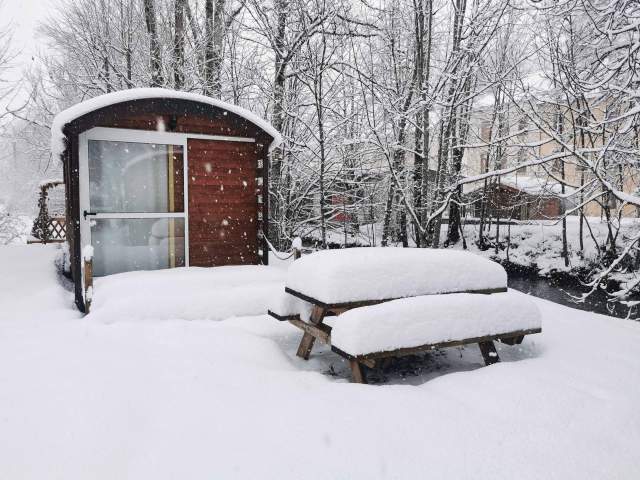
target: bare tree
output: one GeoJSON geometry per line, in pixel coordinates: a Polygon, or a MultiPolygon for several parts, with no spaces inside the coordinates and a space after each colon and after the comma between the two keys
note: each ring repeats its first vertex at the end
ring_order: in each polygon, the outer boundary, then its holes
{"type": "Polygon", "coordinates": [[[174,20],[175,24],[174,29],[174,88],[178,90],[182,89],[184,85],[184,28],[185,0],[175,0],[174,7],[174,20]]]}
{"type": "Polygon", "coordinates": [[[149,59],[151,67],[151,87],[157,87],[163,85],[161,49],[158,33],[157,22],[154,0],[144,0],[144,9],[145,21],[149,38],[149,59]]]}

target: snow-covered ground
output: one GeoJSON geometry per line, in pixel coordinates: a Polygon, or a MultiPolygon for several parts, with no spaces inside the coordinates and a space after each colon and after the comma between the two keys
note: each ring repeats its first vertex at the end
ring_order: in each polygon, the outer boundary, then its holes
{"type": "Polygon", "coordinates": [[[231,317],[263,314],[269,301],[283,292],[285,269],[260,266],[231,266],[212,269],[195,267],[187,269],[181,268],[168,270],[129,272],[95,279],[95,294],[88,319],[109,322],[125,320],[156,320],[172,319],[223,320],[231,317]]]}
{"type": "MultiPolygon", "coordinates": [[[[301,334],[292,327],[261,314],[215,321],[196,317],[221,318],[238,305],[238,297],[215,293],[240,286],[242,273],[214,274],[202,279],[216,301],[187,310],[188,288],[181,290],[182,301],[166,301],[167,285],[189,282],[187,272],[171,272],[177,278],[152,274],[123,276],[120,283],[106,280],[95,285],[95,316],[82,318],[72,307],[72,296],[53,269],[55,246],[0,246],[0,479],[106,479],[175,478],[372,479],[441,478],[464,479],[640,479],[640,323],[577,311],[535,299],[542,314],[543,333],[527,338],[521,347],[498,346],[503,363],[484,368],[477,347],[445,350],[413,363],[402,362],[377,377],[381,382],[374,385],[348,384],[346,364],[328,350],[319,348],[306,363],[293,355],[301,334]],[[122,295],[133,299],[144,288],[138,302],[129,301],[116,308],[98,299],[122,295]],[[163,319],[138,321],[149,308],[163,319]],[[155,282],[156,290],[141,284],[155,282]]],[[[280,284],[283,272],[265,271],[251,273],[253,294],[280,284]]],[[[204,285],[191,302],[203,302],[204,285]]],[[[256,305],[247,293],[250,314],[256,305]]]]}

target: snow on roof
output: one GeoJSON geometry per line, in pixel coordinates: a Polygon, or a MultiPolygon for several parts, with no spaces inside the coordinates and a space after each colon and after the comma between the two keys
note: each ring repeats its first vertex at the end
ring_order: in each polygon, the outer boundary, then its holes
{"type": "Polygon", "coordinates": [[[109,93],[81,102],[61,112],[54,118],[51,128],[51,148],[53,156],[60,156],[64,150],[64,135],[63,130],[66,125],[81,116],[104,107],[132,100],[158,98],[182,99],[206,104],[229,111],[242,117],[268,133],[274,139],[270,145],[269,150],[278,146],[282,141],[280,133],[266,121],[246,109],[204,95],[161,88],[136,88],[109,93]]]}
{"type": "MultiPolygon", "coordinates": [[[[500,178],[500,184],[510,187],[530,195],[550,195],[548,194],[560,195],[562,191],[561,184],[550,178],[541,178],[533,176],[505,176],[500,178]]],[[[471,185],[467,193],[483,188],[484,182],[478,182],[471,185]]],[[[565,185],[565,192],[570,193],[573,189],[565,185]]]]}
{"type": "MultiPolygon", "coordinates": [[[[562,190],[561,184],[549,178],[543,179],[533,176],[511,176],[501,178],[501,183],[520,190],[532,195],[549,194],[560,194],[562,190]]],[[[567,190],[571,187],[564,187],[567,190]]]]}

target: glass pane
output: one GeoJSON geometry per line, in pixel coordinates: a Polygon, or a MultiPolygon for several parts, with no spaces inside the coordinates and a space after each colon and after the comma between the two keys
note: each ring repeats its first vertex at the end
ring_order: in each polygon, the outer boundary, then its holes
{"type": "Polygon", "coordinates": [[[185,266],[184,230],[185,224],[183,218],[137,218],[135,219],[96,219],[92,221],[92,244],[94,248],[93,267],[95,276],[100,276],[129,271],[140,270],[152,270],[185,266]]]}
{"type": "Polygon", "coordinates": [[[90,207],[91,211],[101,213],[151,213],[184,212],[183,189],[183,151],[181,145],[171,145],[89,140],[88,145],[89,185],[90,207]]]}

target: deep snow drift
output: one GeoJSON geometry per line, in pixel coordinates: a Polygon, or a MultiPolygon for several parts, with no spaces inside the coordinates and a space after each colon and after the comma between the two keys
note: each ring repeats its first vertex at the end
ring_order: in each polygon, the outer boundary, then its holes
{"type": "MultiPolygon", "coordinates": [[[[634,322],[581,312],[534,299],[542,314],[544,333],[527,338],[521,347],[498,346],[503,363],[484,368],[477,348],[451,349],[387,373],[383,385],[357,385],[346,383],[347,368],[340,358],[325,349],[314,350],[308,363],[293,355],[301,334],[297,329],[263,315],[218,321],[128,321],[125,316],[104,320],[80,317],[72,308],[72,295],[64,290],[53,272],[53,247],[0,247],[0,478],[15,479],[212,479],[254,478],[281,479],[388,479],[425,478],[478,479],[640,479],[640,325],[634,322]]],[[[148,302],[129,307],[144,310],[148,302]]],[[[96,303],[102,293],[96,285],[96,303]]]]}
{"type": "Polygon", "coordinates": [[[221,320],[231,317],[263,314],[270,299],[278,296],[283,290],[285,270],[261,266],[234,266],[211,269],[195,267],[153,271],[128,272],[95,279],[95,294],[88,319],[105,321],[136,320],[189,319],[196,320],[221,320]]]}

